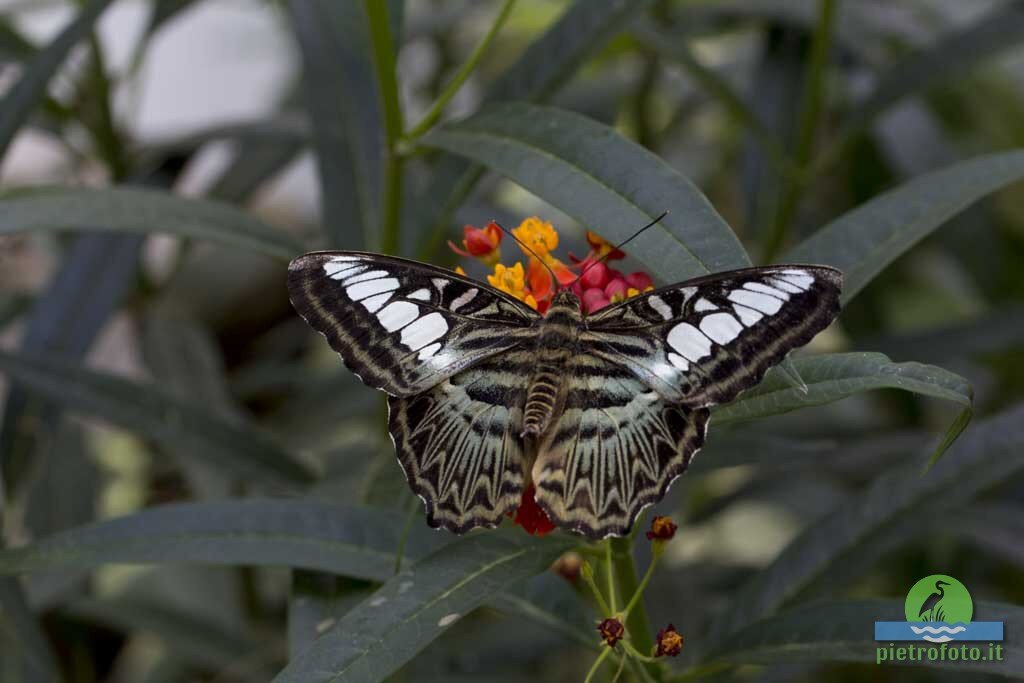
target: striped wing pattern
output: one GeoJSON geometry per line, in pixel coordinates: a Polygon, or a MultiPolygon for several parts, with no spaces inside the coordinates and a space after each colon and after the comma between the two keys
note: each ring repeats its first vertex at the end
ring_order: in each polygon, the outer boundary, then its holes
{"type": "Polygon", "coordinates": [[[833,320],[839,311],[840,272],[829,267],[788,265],[738,270],[697,279],[635,297],[587,319],[587,330],[581,338],[589,352],[630,369],[641,381],[670,402],[696,408],[729,402],[742,391],[759,383],[768,369],[782,360],[788,352],[807,343],[833,320]]]}
{"type": "Polygon", "coordinates": [[[369,386],[396,396],[408,396],[423,392],[480,360],[508,349],[533,336],[529,326],[539,317],[531,308],[500,291],[447,270],[399,258],[360,252],[314,252],[295,259],[289,267],[288,286],[292,304],[310,325],[322,333],[347,367],[369,386]]]}
{"type": "Polygon", "coordinates": [[[517,349],[481,362],[420,395],[389,398],[390,428],[400,462],[412,489],[424,500],[429,525],[461,533],[477,526],[496,526],[504,514],[518,507],[524,483],[524,445],[520,436],[529,369],[534,361],[533,350],[517,349]]]}
{"type": "Polygon", "coordinates": [[[627,534],[643,508],[660,500],[677,477],[684,472],[693,456],[703,446],[709,410],[703,408],[691,409],[671,404],[620,365],[589,354],[579,354],[573,358],[567,375],[568,383],[563,411],[547,433],[532,471],[532,478],[537,488],[536,501],[556,524],[593,538],[627,534]]]}

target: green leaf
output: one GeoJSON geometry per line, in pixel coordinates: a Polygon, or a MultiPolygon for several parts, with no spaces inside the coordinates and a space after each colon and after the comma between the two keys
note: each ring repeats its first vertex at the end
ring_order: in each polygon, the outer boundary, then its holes
{"type": "Polygon", "coordinates": [[[894,363],[884,355],[875,353],[843,353],[801,357],[792,360],[807,386],[806,392],[792,385],[783,372],[773,369],[759,385],[745,392],[735,402],[713,409],[713,417],[716,424],[745,420],[783,413],[804,407],[827,404],[861,392],[887,388],[901,389],[925,396],[951,401],[960,405],[969,413],[972,406],[973,392],[967,380],[941,368],[913,362],[894,363]]]}
{"type": "MultiPolygon", "coordinates": [[[[706,657],[704,667],[719,664],[759,664],[811,662],[876,662],[876,649],[889,647],[887,642],[876,642],[873,638],[875,621],[901,621],[905,620],[903,599],[897,600],[855,600],[817,603],[792,609],[750,625],[719,645],[706,657]]],[[[1024,676],[1024,641],[1012,634],[1019,634],[1024,627],[1024,608],[1014,605],[979,600],[974,602],[977,618],[989,621],[1002,621],[1008,637],[1004,644],[1003,661],[930,661],[926,655],[921,661],[884,663],[887,667],[895,665],[922,666],[990,674],[1001,674],[1016,677],[1024,676]]],[[[968,643],[968,647],[979,646],[984,654],[988,653],[988,643],[968,643]]],[[[900,643],[906,645],[929,648],[934,646],[922,643],[914,644],[900,643]]],[[[887,671],[880,669],[877,676],[883,676],[887,671]]]]}
{"type": "MultiPolygon", "coordinates": [[[[497,78],[485,95],[485,102],[524,100],[535,102],[547,102],[570,78],[588,58],[603,49],[613,37],[623,31],[632,16],[651,4],[652,0],[576,0],[545,33],[531,43],[515,63],[497,78]]],[[[414,214],[424,238],[418,249],[421,256],[429,256],[450,227],[448,220],[482,176],[482,169],[455,156],[443,155],[432,170],[430,183],[417,199],[414,214]]]]}
{"type": "Polygon", "coordinates": [[[828,224],[786,254],[780,262],[826,264],[843,270],[843,286],[842,303],[847,303],[880,272],[915,244],[972,203],[992,192],[1024,178],[1024,151],[1012,151],[977,157],[916,178],[865,203],[828,224]]]}
{"type": "Polygon", "coordinates": [[[142,385],[114,376],[87,370],[77,363],[49,355],[20,353],[12,354],[0,351],[0,371],[30,391],[68,409],[102,418],[122,427],[136,431],[158,442],[173,445],[183,453],[190,453],[206,462],[218,464],[230,472],[243,472],[273,483],[287,482],[294,485],[308,484],[314,479],[306,467],[295,460],[278,445],[244,421],[211,414],[207,405],[179,400],[159,387],[142,385]]]}
{"type": "MultiPolygon", "coordinates": [[[[404,514],[386,510],[344,505],[304,499],[257,499],[253,498],[163,506],[58,533],[25,546],[0,551],[0,574],[19,574],[27,572],[91,568],[107,564],[155,564],[198,563],[210,565],[277,566],[318,570],[380,582],[394,575],[395,552],[404,514]]],[[[410,536],[404,552],[411,558],[423,557],[445,538],[421,531],[410,536]]]]}
{"type": "Polygon", "coordinates": [[[944,508],[951,509],[970,500],[992,485],[1007,480],[1024,469],[1024,405],[977,424],[958,441],[943,460],[922,476],[919,459],[892,469],[875,479],[866,490],[799,535],[770,566],[758,574],[734,596],[731,608],[721,617],[715,632],[723,637],[812,592],[820,592],[826,588],[842,589],[844,580],[854,578],[868,569],[884,551],[931,528],[932,518],[918,513],[940,498],[944,508]]]}
{"type": "Polygon", "coordinates": [[[93,0],[84,4],[72,20],[51,43],[41,50],[26,64],[20,79],[7,93],[0,104],[0,158],[2,158],[14,137],[36,107],[46,99],[48,84],[66,58],[70,50],[92,30],[94,23],[113,0],[93,0]]]}
{"type": "Polygon", "coordinates": [[[873,118],[904,98],[938,84],[948,84],[984,60],[1019,44],[1024,36],[1024,10],[1018,4],[1011,3],[989,13],[976,22],[941,36],[937,41],[887,66],[871,93],[854,107],[841,134],[844,139],[867,126],[873,118]]]}
{"type": "Polygon", "coordinates": [[[533,539],[519,533],[509,534],[495,532],[471,535],[453,542],[393,577],[363,603],[348,613],[273,680],[277,683],[330,681],[334,683],[382,680],[395,671],[446,630],[450,625],[511,584],[543,571],[552,561],[576,543],[568,538],[533,539]]]}
{"type": "Polygon", "coordinates": [[[1020,543],[1024,535],[1024,507],[1019,503],[978,503],[958,511],[940,524],[941,532],[953,534],[966,543],[1004,559],[1019,570],[1024,570],[1024,544],[1020,543]]]}
{"type": "Polygon", "coordinates": [[[289,259],[306,250],[301,242],[228,204],[207,200],[179,198],[167,192],[130,188],[115,188],[102,190],[74,189],[50,189],[0,197],[0,235],[28,232],[94,231],[128,233],[165,233],[178,236],[213,240],[229,246],[251,250],[281,259],[289,259]]]}
{"type": "Polygon", "coordinates": [[[4,681],[32,683],[56,683],[61,680],[60,668],[37,618],[32,612],[17,578],[3,577],[0,581],[0,680],[4,681]]]}
{"type": "Polygon", "coordinates": [[[330,0],[291,0],[288,4],[296,37],[302,52],[305,101],[312,123],[313,142],[319,167],[322,221],[329,244],[334,247],[359,248],[371,243],[379,222],[379,205],[383,172],[384,135],[381,123],[383,118],[373,66],[368,20],[360,2],[334,2],[330,0]]]}
{"type": "Polygon", "coordinates": [[[423,138],[425,144],[468,157],[508,177],[612,241],[621,241],[666,210],[672,211],[656,226],[632,244],[629,251],[665,282],[675,282],[699,275],[750,265],[749,259],[729,226],[693,184],[652,153],[618,134],[615,130],[580,115],[563,110],[520,103],[497,105],[465,120],[440,127],[423,138]]]}

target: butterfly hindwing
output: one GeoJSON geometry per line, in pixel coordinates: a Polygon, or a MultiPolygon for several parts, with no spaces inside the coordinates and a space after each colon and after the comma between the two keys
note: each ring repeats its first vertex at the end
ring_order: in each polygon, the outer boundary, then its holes
{"type": "Polygon", "coordinates": [[[522,408],[534,355],[531,350],[516,349],[484,360],[419,395],[389,398],[390,429],[400,461],[411,487],[425,502],[429,525],[461,533],[478,526],[496,526],[505,513],[516,509],[523,489],[524,446],[519,434],[522,424],[522,408]]]}
{"type": "Polygon", "coordinates": [[[426,390],[479,360],[513,347],[531,336],[530,324],[539,316],[526,305],[485,284],[458,275],[450,271],[409,260],[361,252],[314,252],[295,259],[289,266],[288,287],[292,303],[309,324],[322,333],[347,366],[368,385],[398,396],[409,396],[426,390]]]}
{"type": "Polygon", "coordinates": [[[681,475],[703,443],[709,411],[672,405],[638,379],[630,370],[597,356],[582,353],[575,356],[567,369],[563,409],[541,442],[532,473],[538,503],[556,524],[594,538],[627,534],[643,507],[662,499],[673,480],[681,475]]]}
{"type": "Polygon", "coordinates": [[[705,407],[731,401],[742,391],[758,383],[769,368],[782,360],[789,351],[805,344],[833,320],[839,309],[841,274],[830,267],[785,265],[740,270],[704,277],[639,295],[587,318],[587,328],[582,337],[588,351],[628,369],[669,402],[692,407],[705,407]]]}

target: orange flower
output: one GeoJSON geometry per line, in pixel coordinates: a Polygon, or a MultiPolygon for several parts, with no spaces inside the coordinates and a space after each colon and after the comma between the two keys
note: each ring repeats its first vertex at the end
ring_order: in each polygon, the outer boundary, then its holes
{"type": "Polygon", "coordinates": [[[521,262],[516,262],[511,268],[499,263],[495,265],[494,273],[487,276],[488,282],[494,287],[515,297],[535,309],[538,308],[537,301],[533,295],[526,290],[525,273],[521,262]]]}
{"type": "Polygon", "coordinates": [[[588,230],[586,234],[587,243],[591,246],[592,252],[588,259],[602,259],[606,261],[619,260],[625,257],[624,252],[615,248],[615,246],[593,232],[588,230]]]}
{"type": "Polygon", "coordinates": [[[488,265],[493,265],[500,260],[500,244],[503,234],[500,228],[492,221],[487,224],[485,228],[480,229],[470,225],[463,226],[464,238],[462,243],[466,250],[459,249],[449,240],[449,247],[456,253],[463,256],[477,258],[488,265]]]}

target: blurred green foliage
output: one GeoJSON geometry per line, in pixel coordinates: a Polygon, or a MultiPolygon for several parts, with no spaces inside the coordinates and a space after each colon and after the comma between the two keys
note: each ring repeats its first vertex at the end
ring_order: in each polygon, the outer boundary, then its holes
{"type": "MultiPolygon", "coordinates": [[[[593,624],[602,615],[584,587],[545,569],[570,549],[600,559],[603,547],[561,534],[534,540],[515,528],[457,538],[429,531],[393,457],[379,395],[361,386],[290,309],[283,287],[287,259],[317,247],[372,249],[452,264],[443,244],[461,224],[542,214],[573,244],[586,228],[619,239],[668,208],[672,215],[630,249],[630,256],[664,283],[752,262],[825,262],[845,271],[844,310],[838,322],[793,361],[807,392],[779,372],[714,414],[707,448],[656,510],[681,524],[645,594],[647,630],[673,622],[687,640],[682,656],[665,664],[624,666],[624,679],[744,681],[937,680],[1024,675],[1024,440],[1024,189],[1023,4],[1015,1],[887,0],[294,0],[241,2],[243,11],[271,17],[292,41],[297,59],[283,95],[263,117],[155,138],[141,133],[125,94],[148,84],[147,58],[163,35],[189,25],[212,0],[136,1],[147,16],[116,69],[98,23],[124,1],[12,3],[0,18],[0,154],[7,160],[0,213],[0,374],[6,381],[0,442],[0,681],[581,681],[601,650],[593,624]],[[872,621],[900,616],[904,593],[921,575],[954,574],[972,590],[978,618],[1006,621],[1005,662],[876,666],[872,621]],[[320,206],[307,212],[262,202],[307,150],[315,154],[320,206]],[[58,150],[61,161],[44,178],[23,182],[10,150],[20,144],[58,150]],[[199,191],[181,189],[212,148],[230,151],[199,191]],[[35,13],[55,10],[62,25],[45,40],[27,29],[35,13]]],[[[618,542],[617,573],[631,573],[630,542],[618,542]]],[[[651,551],[638,540],[634,559],[644,567],[651,551]]],[[[611,681],[619,656],[595,675],[611,681]]]]}

